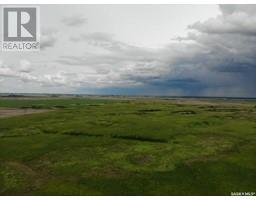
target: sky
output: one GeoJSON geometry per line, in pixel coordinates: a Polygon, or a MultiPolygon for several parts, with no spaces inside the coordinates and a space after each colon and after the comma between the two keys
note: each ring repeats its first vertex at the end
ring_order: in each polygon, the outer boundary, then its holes
{"type": "Polygon", "coordinates": [[[87,94],[118,95],[207,96],[256,97],[256,5],[40,5],[40,26],[41,34],[40,38],[41,48],[40,52],[0,52],[0,93],[64,93],[87,94]]]}

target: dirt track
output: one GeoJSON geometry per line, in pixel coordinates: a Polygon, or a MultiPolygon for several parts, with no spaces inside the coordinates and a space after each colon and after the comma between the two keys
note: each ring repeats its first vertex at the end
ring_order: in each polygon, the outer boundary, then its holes
{"type": "Polygon", "coordinates": [[[16,116],[25,115],[37,113],[41,113],[48,112],[51,110],[43,109],[38,110],[40,109],[12,109],[0,108],[0,118],[4,118],[16,116]]]}

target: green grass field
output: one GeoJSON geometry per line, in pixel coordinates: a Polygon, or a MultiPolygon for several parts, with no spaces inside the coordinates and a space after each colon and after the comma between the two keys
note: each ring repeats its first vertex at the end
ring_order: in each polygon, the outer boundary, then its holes
{"type": "Polygon", "coordinates": [[[185,103],[176,103],[172,101],[152,99],[124,100],[113,100],[76,98],[62,99],[0,99],[0,109],[13,108],[24,109],[28,108],[41,109],[50,109],[48,112],[19,116],[0,118],[0,195],[228,195],[232,192],[256,192],[256,102],[233,102],[217,100],[211,102],[205,101],[194,103],[188,99],[185,103]]]}

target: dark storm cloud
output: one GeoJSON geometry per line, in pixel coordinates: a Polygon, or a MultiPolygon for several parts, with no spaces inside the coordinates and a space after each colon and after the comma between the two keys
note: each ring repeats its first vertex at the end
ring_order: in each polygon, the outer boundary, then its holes
{"type": "Polygon", "coordinates": [[[181,41],[191,41],[192,43],[188,45],[185,51],[176,58],[173,64],[175,68],[184,69],[183,76],[198,80],[201,84],[205,86],[205,91],[202,91],[201,94],[209,94],[209,90],[211,95],[242,96],[256,96],[256,87],[252,86],[256,84],[256,76],[251,74],[256,74],[256,44],[256,6],[254,5],[245,6],[233,5],[223,5],[219,7],[223,13],[219,16],[208,20],[204,22],[197,22],[188,27],[195,32],[191,33],[185,38],[181,39],[181,41]],[[193,69],[197,73],[194,73],[189,69],[193,69]]]}

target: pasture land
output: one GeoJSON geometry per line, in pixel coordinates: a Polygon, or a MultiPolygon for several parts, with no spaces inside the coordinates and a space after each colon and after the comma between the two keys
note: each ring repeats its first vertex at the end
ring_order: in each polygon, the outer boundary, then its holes
{"type": "Polygon", "coordinates": [[[203,100],[183,99],[170,100],[156,99],[135,99],[73,98],[25,99],[13,98],[8,99],[0,98],[0,195],[229,195],[233,192],[256,192],[256,101],[240,101],[208,99],[203,100]],[[6,110],[11,110],[12,115],[3,116],[6,110]],[[25,113],[26,109],[32,113],[25,113]]]}

